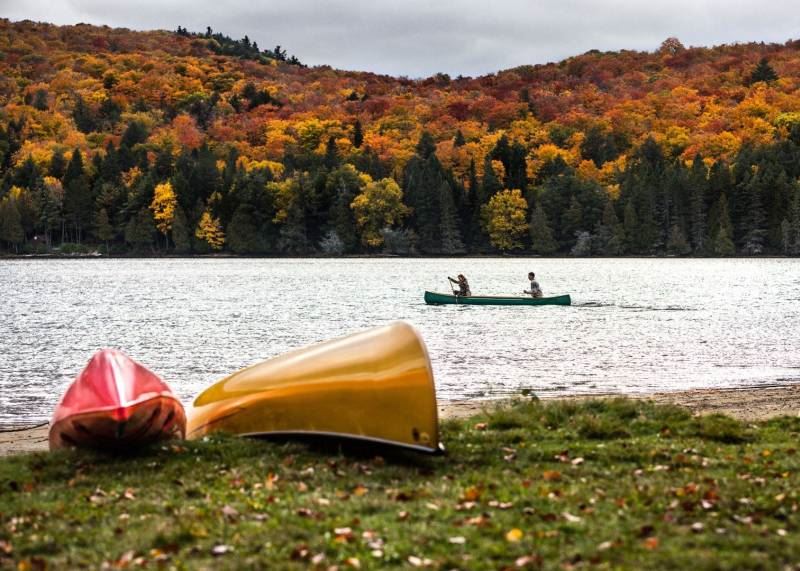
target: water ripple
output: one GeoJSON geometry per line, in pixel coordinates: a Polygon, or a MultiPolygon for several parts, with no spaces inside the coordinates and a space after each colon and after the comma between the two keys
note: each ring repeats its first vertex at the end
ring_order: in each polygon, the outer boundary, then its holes
{"type": "Polygon", "coordinates": [[[47,419],[58,398],[96,349],[118,347],[162,376],[186,403],[209,384],[239,368],[298,347],[397,319],[411,320],[424,335],[433,362],[440,399],[481,398],[513,394],[527,388],[542,394],[628,393],[695,388],[750,386],[796,379],[800,363],[798,281],[800,259],[721,260],[472,258],[468,259],[315,259],[0,260],[0,424],[28,424],[47,419]],[[466,273],[475,294],[513,294],[527,286],[526,275],[534,270],[547,295],[572,294],[573,307],[426,306],[422,300],[423,290],[443,290],[446,274],[466,273]]]}

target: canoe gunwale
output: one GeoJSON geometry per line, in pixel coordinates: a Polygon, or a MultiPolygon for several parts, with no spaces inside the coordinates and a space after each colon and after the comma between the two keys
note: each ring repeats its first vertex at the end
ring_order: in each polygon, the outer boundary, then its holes
{"type": "Polygon", "coordinates": [[[279,430],[275,431],[252,432],[237,434],[237,436],[245,437],[262,438],[290,436],[322,437],[326,438],[343,439],[372,443],[427,453],[433,455],[440,455],[445,454],[446,450],[444,446],[440,441],[436,447],[411,444],[398,441],[350,433],[310,430],[279,430]]]}

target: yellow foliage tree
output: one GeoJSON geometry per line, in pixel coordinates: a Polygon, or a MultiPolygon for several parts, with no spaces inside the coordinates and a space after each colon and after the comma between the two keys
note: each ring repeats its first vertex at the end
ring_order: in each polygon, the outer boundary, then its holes
{"type": "Polygon", "coordinates": [[[482,207],[482,212],[484,227],[489,236],[492,245],[502,251],[507,251],[522,248],[522,238],[527,232],[527,203],[519,189],[501,191],[493,196],[488,203],[482,207]]]}
{"type": "Polygon", "coordinates": [[[225,236],[218,218],[212,217],[209,211],[205,210],[201,217],[195,232],[195,236],[199,239],[204,241],[214,250],[221,250],[225,242],[225,236]]]}
{"type": "Polygon", "coordinates": [[[150,205],[151,210],[158,230],[166,236],[171,229],[174,219],[177,202],[177,197],[169,181],[156,186],[154,192],[154,197],[150,205]]]}
{"type": "Polygon", "coordinates": [[[402,202],[402,191],[394,180],[390,178],[385,178],[379,181],[371,181],[366,184],[360,194],[350,203],[355,215],[356,224],[361,234],[362,242],[365,246],[373,248],[381,246],[384,240],[380,231],[399,222],[408,214],[409,210],[402,202]]]}

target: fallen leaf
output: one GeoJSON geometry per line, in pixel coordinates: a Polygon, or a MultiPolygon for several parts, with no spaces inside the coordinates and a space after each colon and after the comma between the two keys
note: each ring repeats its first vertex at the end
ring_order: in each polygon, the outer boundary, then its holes
{"type": "Polygon", "coordinates": [[[484,431],[488,429],[488,423],[483,422],[485,423],[477,423],[474,425],[474,429],[480,431],[484,431]]]}
{"type": "Polygon", "coordinates": [[[544,480],[549,481],[560,481],[562,476],[559,471],[551,470],[546,470],[543,474],[544,480]]]}
{"type": "Polygon", "coordinates": [[[488,524],[490,519],[488,515],[482,513],[481,515],[467,519],[463,522],[467,525],[473,525],[478,527],[482,527],[488,524]]]}
{"type": "Polygon", "coordinates": [[[310,552],[308,546],[304,544],[300,544],[293,549],[290,555],[290,558],[295,561],[300,560],[306,560],[310,557],[310,552]]]}
{"type": "Polygon", "coordinates": [[[217,556],[222,556],[234,550],[231,546],[221,544],[213,547],[211,551],[212,555],[217,556]]]}
{"type": "Polygon", "coordinates": [[[466,539],[462,536],[454,536],[456,537],[451,537],[448,539],[449,543],[453,544],[462,545],[466,543],[466,539]]]}
{"type": "Polygon", "coordinates": [[[360,569],[361,565],[359,559],[355,557],[350,557],[345,560],[345,565],[356,569],[360,569]]]}
{"type": "Polygon", "coordinates": [[[520,557],[515,560],[515,567],[519,568],[532,567],[538,568],[542,566],[543,561],[540,555],[529,555],[520,557]]]}
{"type": "Polygon", "coordinates": [[[488,502],[489,507],[498,508],[496,509],[505,510],[509,509],[513,507],[513,502],[501,502],[494,500],[488,502]]]}
{"type": "Polygon", "coordinates": [[[335,537],[335,541],[341,543],[345,543],[350,542],[354,540],[354,535],[352,529],[349,527],[344,527],[340,528],[335,528],[334,531],[335,537]]]}
{"type": "Polygon", "coordinates": [[[643,545],[645,549],[652,550],[656,550],[659,546],[659,541],[657,537],[650,537],[644,540],[643,545]]]}
{"type": "Polygon", "coordinates": [[[471,486],[464,490],[461,497],[461,501],[474,502],[480,499],[482,491],[476,486],[471,486]]]}
{"type": "Polygon", "coordinates": [[[356,497],[361,497],[367,494],[369,490],[368,489],[368,488],[362,485],[357,485],[353,490],[353,495],[358,496],[356,497]]]}
{"type": "Polygon", "coordinates": [[[506,533],[505,537],[508,542],[512,542],[514,543],[518,542],[522,539],[523,535],[523,531],[517,528],[513,528],[506,533]]]}
{"type": "Polygon", "coordinates": [[[640,528],[638,534],[641,538],[651,537],[652,536],[655,529],[652,525],[645,525],[641,527],[640,528]]]}

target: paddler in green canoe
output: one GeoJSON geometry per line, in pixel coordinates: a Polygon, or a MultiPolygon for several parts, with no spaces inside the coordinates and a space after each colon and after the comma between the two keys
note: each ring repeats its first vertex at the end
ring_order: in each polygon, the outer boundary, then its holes
{"type": "Polygon", "coordinates": [[[538,283],[535,279],[535,272],[529,272],[528,277],[530,281],[530,290],[524,290],[523,294],[524,293],[529,294],[534,298],[541,298],[543,295],[540,287],[538,283]]]}
{"type": "Polygon", "coordinates": [[[468,297],[472,295],[471,294],[469,284],[466,278],[463,274],[458,274],[457,279],[454,279],[448,276],[448,280],[453,283],[459,286],[459,290],[454,292],[455,295],[460,296],[464,296],[468,297]]]}

